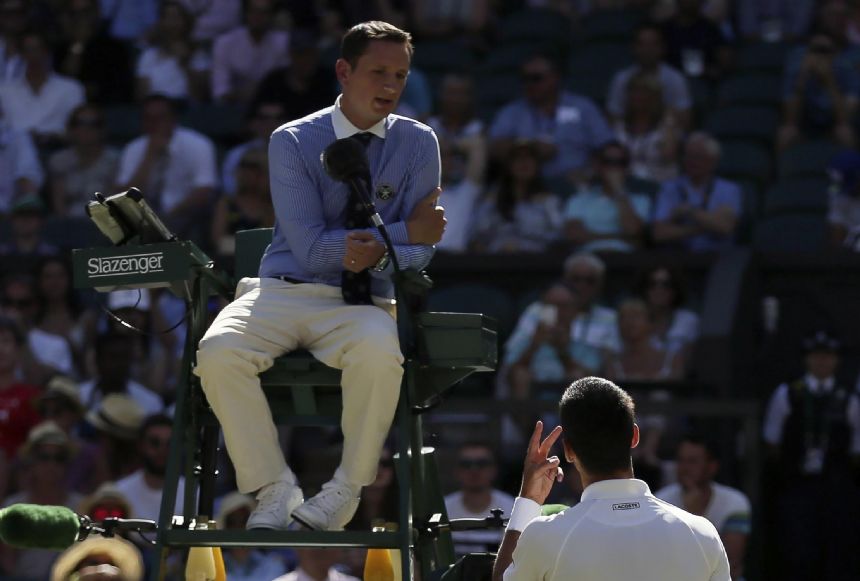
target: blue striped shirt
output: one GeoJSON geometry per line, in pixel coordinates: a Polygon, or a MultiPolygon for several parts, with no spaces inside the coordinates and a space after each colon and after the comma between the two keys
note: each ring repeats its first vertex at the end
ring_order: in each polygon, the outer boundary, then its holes
{"type": "MultiPolygon", "coordinates": [[[[259,273],[260,277],[285,276],[309,282],[340,286],[347,231],[344,227],[349,190],[347,185],[333,180],[325,172],[321,160],[324,149],[335,140],[359,132],[339,110],[339,98],[335,105],[284,125],[273,133],[269,146],[271,192],[276,215],[273,240],[263,256],[259,273]]],[[[367,131],[376,135],[367,146],[372,179],[371,190],[377,210],[387,226],[401,269],[422,269],[428,264],[434,252],[434,246],[409,244],[406,222],[416,204],[440,185],[440,161],[438,143],[431,128],[414,120],[392,114],[367,131]]],[[[392,268],[390,264],[382,273],[372,272],[372,294],[384,297],[393,297],[392,268]]],[[[368,230],[381,240],[375,228],[368,230]]]]}

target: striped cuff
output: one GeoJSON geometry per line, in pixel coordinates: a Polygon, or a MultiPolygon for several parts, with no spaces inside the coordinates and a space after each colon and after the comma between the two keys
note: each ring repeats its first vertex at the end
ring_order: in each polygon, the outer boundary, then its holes
{"type": "Polygon", "coordinates": [[[506,531],[516,531],[521,532],[533,520],[541,515],[541,506],[536,502],[530,499],[522,497],[516,497],[507,526],[506,531]]]}

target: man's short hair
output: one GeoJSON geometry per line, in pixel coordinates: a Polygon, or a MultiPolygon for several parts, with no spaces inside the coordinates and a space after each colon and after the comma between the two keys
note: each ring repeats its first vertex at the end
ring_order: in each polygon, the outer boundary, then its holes
{"type": "Polygon", "coordinates": [[[680,440],[681,444],[686,443],[698,446],[704,449],[709,460],[714,461],[720,461],[720,449],[718,445],[714,440],[709,438],[698,432],[688,432],[683,434],[680,440]]]}
{"type": "Polygon", "coordinates": [[[350,66],[355,67],[359,59],[366,51],[370,41],[384,41],[405,44],[411,59],[414,50],[409,33],[383,21],[368,21],[356,25],[349,29],[342,38],[341,47],[341,57],[348,62],[350,66]]]}
{"type": "Polygon", "coordinates": [[[143,440],[151,428],[156,427],[165,426],[172,429],[174,422],[169,415],[162,413],[155,413],[145,417],[138,431],[138,439],[143,440]]]}
{"type": "Polygon", "coordinates": [[[631,445],[634,427],[635,405],[629,394],[610,381],[599,377],[586,377],[573,382],[565,391],[558,406],[564,439],[586,470],[595,475],[609,475],[629,468],[631,463],[631,445]]]}

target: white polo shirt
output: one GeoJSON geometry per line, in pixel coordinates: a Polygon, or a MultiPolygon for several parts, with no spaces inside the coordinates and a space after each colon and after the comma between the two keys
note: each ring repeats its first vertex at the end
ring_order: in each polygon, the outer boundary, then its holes
{"type": "MultiPolygon", "coordinates": [[[[176,127],[168,145],[168,160],[164,172],[162,190],[160,194],[161,209],[167,213],[184,200],[196,187],[217,187],[216,155],[214,144],[208,137],[196,131],[183,127],[176,127]]],[[[144,157],[148,146],[149,136],[143,135],[127,144],[121,154],[119,171],[117,180],[118,184],[128,184],[144,157]]],[[[159,192],[147,192],[145,184],[135,184],[143,190],[143,195],[149,198],[158,196],[159,192]]]]}
{"type": "Polygon", "coordinates": [[[615,479],[593,483],[585,489],[579,504],[553,516],[537,518],[526,526],[513,553],[513,561],[504,574],[504,581],[661,581],[673,580],[696,581],[730,581],[728,560],[718,533],[713,525],[703,517],[695,516],[653,496],[645,482],[634,479],[615,479]]]}
{"type": "Polygon", "coordinates": [[[44,84],[35,92],[25,78],[0,83],[0,100],[6,119],[12,127],[18,130],[65,134],[67,120],[72,111],[85,100],[83,85],[75,79],[51,72],[44,84]]]}
{"type": "MultiPolygon", "coordinates": [[[[714,482],[711,485],[712,492],[710,500],[703,515],[713,524],[721,534],[732,533],[751,534],[751,506],[748,497],[740,490],[714,482]]],[[[674,483],[656,491],[655,496],[683,509],[683,490],[680,484],[674,483]]]]}

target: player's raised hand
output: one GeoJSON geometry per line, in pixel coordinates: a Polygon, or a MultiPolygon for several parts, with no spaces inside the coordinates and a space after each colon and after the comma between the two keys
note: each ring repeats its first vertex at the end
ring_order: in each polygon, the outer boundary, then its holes
{"type": "Polygon", "coordinates": [[[533,500],[539,504],[544,503],[555,481],[561,481],[563,477],[563,471],[560,466],[560,459],[556,456],[547,456],[562,432],[561,426],[556,426],[542,441],[543,421],[537,421],[534,431],[530,439],[524,465],[522,483],[519,496],[533,500]]]}

